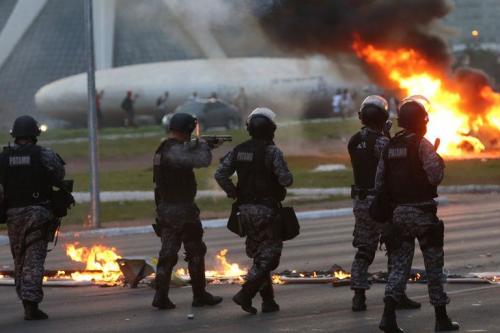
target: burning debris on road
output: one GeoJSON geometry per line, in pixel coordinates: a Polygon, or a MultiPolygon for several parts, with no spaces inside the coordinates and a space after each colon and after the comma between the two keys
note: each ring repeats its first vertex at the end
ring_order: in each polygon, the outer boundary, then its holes
{"type": "MultiPolygon", "coordinates": [[[[139,282],[149,284],[153,283],[156,258],[150,260],[130,258],[122,258],[116,248],[99,245],[87,247],[75,243],[66,245],[66,254],[75,262],[86,264],[83,270],[68,269],[45,272],[44,284],[48,286],[68,287],[87,286],[121,286],[128,285],[133,288],[137,286],[139,282]]],[[[291,270],[286,270],[272,276],[273,284],[283,285],[292,284],[326,284],[331,283],[335,287],[346,286],[350,284],[351,274],[338,265],[334,265],[328,270],[303,271],[291,270]]],[[[206,271],[207,282],[211,284],[239,284],[243,283],[248,270],[235,263],[228,262],[228,249],[223,249],[216,254],[215,268],[206,271]]],[[[473,273],[465,275],[446,275],[447,283],[500,283],[500,273],[488,272],[484,273],[473,273]]],[[[181,286],[190,284],[189,272],[184,268],[179,268],[173,275],[172,284],[181,286]]],[[[425,270],[417,269],[412,269],[409,281],[415,283],[426,283],[425,270]]],[[[14,271],[0,271],[0,285],[14,285],[14,271]]],[[[371,283],[387,283],[387,272],[378,272],[371,275],[371,283]]]]}

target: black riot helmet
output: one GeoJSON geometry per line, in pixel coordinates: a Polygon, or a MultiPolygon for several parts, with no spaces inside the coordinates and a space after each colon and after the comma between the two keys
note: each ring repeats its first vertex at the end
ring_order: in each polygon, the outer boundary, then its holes
{"type": "Polygon", "coordinates": [[[274,134],[277,128],[276,124],[274,120],[276,116],[274,112],[267,108],[260,107],[253,110],[250,114],[247,119],[247,130],[252,138],[262,140],[274,140],[274,134]]]}
{"type": "Polygon", "coordinates": [[[30,138],[35,139],[42,133],[37,122],[32,116],[24,115],[17,118],[14,122],[11,132],[10,131],[11,136],[17,139],[20,138],[30,138]]]}
{"type": "Polygon", "coordinates": [[[168,127],[170,131],[175,131],[183,133],[190,135],[196,127],[197,123],[197,118],[187,113],[176,113],[169,119],[169,127],[168,127]]]}
{"type": "Polygon", "coordinates": [[[423,136],[427,130],[428,116],[428,112],[430,108],[430,103],[425,97],[418,95],[414,95],[416,96],[411,96],[403,100],[399,108],[398,117],[398,126],[407,129],[407,130],[423,136]]]}
{"type": "Polygon", "coordinates": [[[377,95],[371,95],[366,98],[362,103],[360,108],[359,117],[363,125],[370,127],[381,128],[387,121],[389,119],[388,104],[387,100],[381,96],[377,95]]]}

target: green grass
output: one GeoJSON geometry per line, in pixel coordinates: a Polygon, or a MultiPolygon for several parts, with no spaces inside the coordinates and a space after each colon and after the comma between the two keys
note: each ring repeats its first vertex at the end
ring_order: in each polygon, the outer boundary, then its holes
{"type": "MultiPolygon", "coordinates": [[[[138,133],[155,133],[154,137],[134,138],[126,138],[119,140],[100,140],[100,158],[111,166],[107,169],[101,169],[100,176],[101,190],[108,191],[152,190],[152,167],[123,168],[119,161],[127,160],[132,161],[136,158],[152,155],[164,133],[160,127],[150,126],[137,129],[114,128],[103,130],[101,134],[105,135],[138,133]],[[113,160],[120,160],[113,164],[113,160]]],[[[319,156],[307,151],[299,151],[286,157],[295,179],[294,188],[312,187],[324,188],[349,186],[352,182],[352,170],[329,172],[312,172],[318,165],[340,163],[350,166],[346,149],[340,149],[328,155],[319,156]]],[[[359,123],[355,118],[342,121],[320,123],[302,123],[278,128],[276,140],[278,144],[289,147],[299,140],[307,140],[311,147],[320,142],[333,142],[338,144],[338,139],[348,137],[358,129],[359,123]]],[[[500,184],[500,158],[485,161],[477,160],[460,161],[456,160],[447,161],[447,166],[444,185],[479,184],[500,184]]],[[[154,208],[152,202],[129,202],[125,203],[102,203],[102,219],[105,224],[114,221],[154,220],[154,208]]],[[[85,163],[88,156],[87,142],[81,143],[56,143],[51,145],[69,162],[85,163]]],[[[229,210],[230,200],[218,199],[200,199],[199,204],[203,211],[224,215],[229,210]]],[[[196,171],[199,189],[220,189],[212,178],[219,161],[215,161],[211,167],[196,171]]],[[[45,140],[55,140],[86,136],[86,130],[50,130],[41,137],[45,140]]],[[[88,172],[68,170],[68,176],[75,179],[75,191],[88,191],[89,177],[88,172]]],[[[77,205],[65,223],[81,224],[85,221],[89,209],[87,205],[77,205]]],[[[224,133],[233,135],[234,140],[229,146],[233,146],[247,139],[247,133],[243,130],[224,133]]],[[[309,203],[310,198],[305,201],[303,197],[297,204],[302,205],[309,203]]],[[[0,139],[7,139],[7,134],[0,135],[0,139]]],[[[224,132],[207,132],[221,135],[224,132]]],[[[326,200],[320,197],[320,202],[326,200]]],[[[327,200],[337,200],[335,197],[327,200]]]]}
{"type": "Polygon", "coordinates": [[[457,160],[451,161],[447,161],[445,173],[444,185],[482,184],[500,184],[500,159],[493,159],[491,160],[465,160],[461,161],[457,160]]]}
{"type": "MultiPolygon", "coordinates": [[[[153,223],[155,219],[155,209],[154,202],[150,201],[144,202],[125,202],[101,203],[101,223],[106,224],[114,222],[130,222],[140,220],[146,224],[153,223]]],[[[223,218],[228,217],[231,207],[232,201],[224,198],[205,198],[196,201],[201,211],[202,218],[223,218]]],[[[287,204],[292,204],[298,209],[313,204],[324,204],[324,207],[328,207],[331,202],[349,199],[342,196],[335,196],[315,198],[310,198],[304,199],[291,196],[286,200],[287,204]]],[[[88,214],[90,209],[89,204],[79,204],[72,209],[68,215],[63,221],[63,225],[88,225],[88,214]]]]}

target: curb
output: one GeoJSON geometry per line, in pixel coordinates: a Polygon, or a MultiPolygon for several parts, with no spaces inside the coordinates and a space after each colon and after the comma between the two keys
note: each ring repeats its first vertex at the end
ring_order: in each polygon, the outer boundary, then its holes
{"type": "MultiPolygon", "coordinates": [[[[105,191],[100,193],[100,198],[101,202],[154,201],[154,193],[151,191],[105,191]]],[[[287,190],[289,194],[295,196],[350,196],[351,189],[347,187],[343,187],[339,188],[299,188],[287,190]]],[[[484,193],[500,192],[500,185],[482,185],[472,184],[470,185],[444,186],[439,187],[439,194],[484,193]]],[[[196,194],[198,199],[203,198],[226,197],[225,193],[221,191],[207,190],[201,190],[196,194]]],[[[90,202],[90,194],[87,192],[74,192],[74,196],[77,203],[86,203],[90,202]]]]}

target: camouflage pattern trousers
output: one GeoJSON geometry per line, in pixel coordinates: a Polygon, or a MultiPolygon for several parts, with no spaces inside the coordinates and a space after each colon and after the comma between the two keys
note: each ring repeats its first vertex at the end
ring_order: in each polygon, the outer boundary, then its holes
{"type": "Polygon", "coordinates": [[[351,289],[362,289],[366,290],[370,288],[370,284],[368,280],[368,269],[374,259],[379,244],[381,233],[383,228],[383,224],[378,223],[371,218],[369,214],[369,208],[373,199],[369,197],[364,200],[354,200],[353,210],[355,218],[355,225],[353,235],[354,237],[352,245],[357,249],[351,268],[351,289]]]}
{"type": "Polygon", "coordinates": [[[247,275],[246,280],[246,284],[260,284],[260,291],[263,298],[269,297],[273,297],[271,278],[271,272],[278,267],[280,261],[283,243],[280,239],[273,237],[272,225],[276,214],[275,210],[263,205],[244,204],[239,207],[241,223],[247,235],[246,242],[246,252],[248,256],[253,259],[253,264],[247,275]]]}
{"type": "Polygon", "coordinates": [[[47,243],[46,227],[50,221],[54,218],[50,210],[41,206],[28,206],[26,207],[9,209],[7,212],[7,223],[9,240],[15,267],[15,282],[17,295],[21,300],[39,303],[43,300],[43,292],[42,287],[44,271],[44,265],[47,253],[48,241],[47,243]]]}
{"type": "Polygon", "coordinates": [[[168,291],[171,278],[172,271],[178,260],[178,253],[183,243],[186,256],[185,259],[188,263],[188,268],[193,287],[194,294],[203,292],[205,287],[205,264],[204,259],[207,249],[205,244],[202,240],[203,230],[199,215],[200,211],[195,204],[162,204],[157,209],[157,224],[160,230],[162,246],[159,255],[156,277],[156,289],[168,291]]]}
{"type": "Polygon", "coordinates": [[[415,239],[418,239],[423,256],[427,278],[428,290],[431,305],[437,306],[449,304],[449,299],[443,288],[443,277],[444,255],[443,244],[444,226],[442,221],[439,221],[434,213],[426,212],[416,206],[406,206],[400,205],[394,210],[393,222],[398,231],[398,235],[400,236],[401,246],[390,253],[390,256],[393,266],[389,276],[385,291],[385,296],[389,296],[398,301],[402,295],[410,273],[415,249],[415,239]]]}

